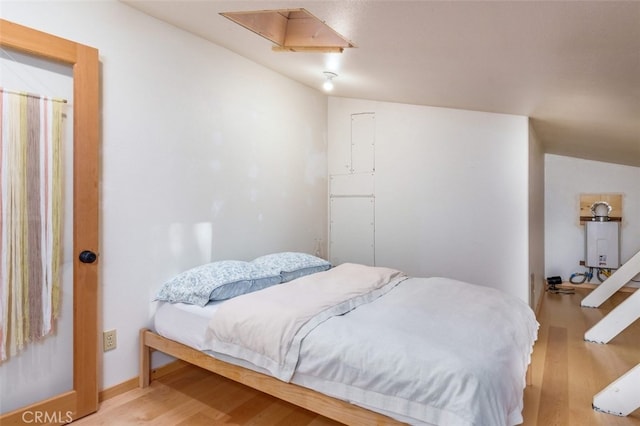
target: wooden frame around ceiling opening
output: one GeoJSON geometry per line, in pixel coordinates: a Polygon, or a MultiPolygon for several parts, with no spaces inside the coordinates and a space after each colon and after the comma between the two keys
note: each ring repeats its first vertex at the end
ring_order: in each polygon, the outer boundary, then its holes
{"type": "Polygon", "coordinates": [[[352,48],[356,46],[334,30],[325,23],[301,7],[300,9],[289,9],[233,12],[224,12],[219,14],[274,43],[272,50],[280,52],[301,52],[342,53],[345,48],[352,48]]]}

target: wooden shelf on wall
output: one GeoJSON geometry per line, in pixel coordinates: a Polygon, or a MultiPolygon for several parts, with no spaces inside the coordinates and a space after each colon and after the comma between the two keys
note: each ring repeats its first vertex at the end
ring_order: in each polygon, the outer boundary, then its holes
{"type": "Polygon", "coordinates": [[[609,193],[607,194],[580,194],[580,211],[579,216],[580,224],[584,224],[584,222],[592,220],[591,206],[595,203],[600,201],[605,202],[611,206],[611,211],[609,214],[610,221],[621,222],[622,220],[622,201],[623,195],[621,194],[609,193]]]}

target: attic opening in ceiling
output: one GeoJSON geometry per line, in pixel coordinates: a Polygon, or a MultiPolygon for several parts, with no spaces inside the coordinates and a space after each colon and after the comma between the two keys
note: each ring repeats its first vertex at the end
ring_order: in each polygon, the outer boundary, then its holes
{"type": "Polygon", "coordinates": [[[301,52],[342,53],[345,48],[356,47],[353,43],[343,37],[325,23],[306,10],[302,9],[285,9],[256,11],[224,12],[219,14],[225,17],[274,43],[272,50],[282,52],[301,52]]]}

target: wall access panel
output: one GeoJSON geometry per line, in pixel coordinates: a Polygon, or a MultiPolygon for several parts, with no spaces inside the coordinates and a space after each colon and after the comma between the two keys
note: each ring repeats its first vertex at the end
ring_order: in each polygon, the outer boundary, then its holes
{"type": "Polygon", "coordinates": [[[375,169],[375,113],[361,113],[359,114],[352,114],[351,119],[351,173],[356,173],[373,172],[375,169]]]}
{"type": "Polygon", "coordinates": [[[330,198],[330,261],[334,266],[345,262],[358,263],[375,266],[374,234],[375,226],[375,199],[371,197],[345,197],[338,196],[330,198]]]}

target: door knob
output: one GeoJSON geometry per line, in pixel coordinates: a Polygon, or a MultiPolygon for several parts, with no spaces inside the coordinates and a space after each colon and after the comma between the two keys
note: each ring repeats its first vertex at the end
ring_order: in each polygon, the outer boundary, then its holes
{"type": "Polygon", "coordinates": [[[93,263],[97,260],[97,256],[94,252],[87,250],[81,252],[79,256],[79,260],[83,263],[93,263]]]}

